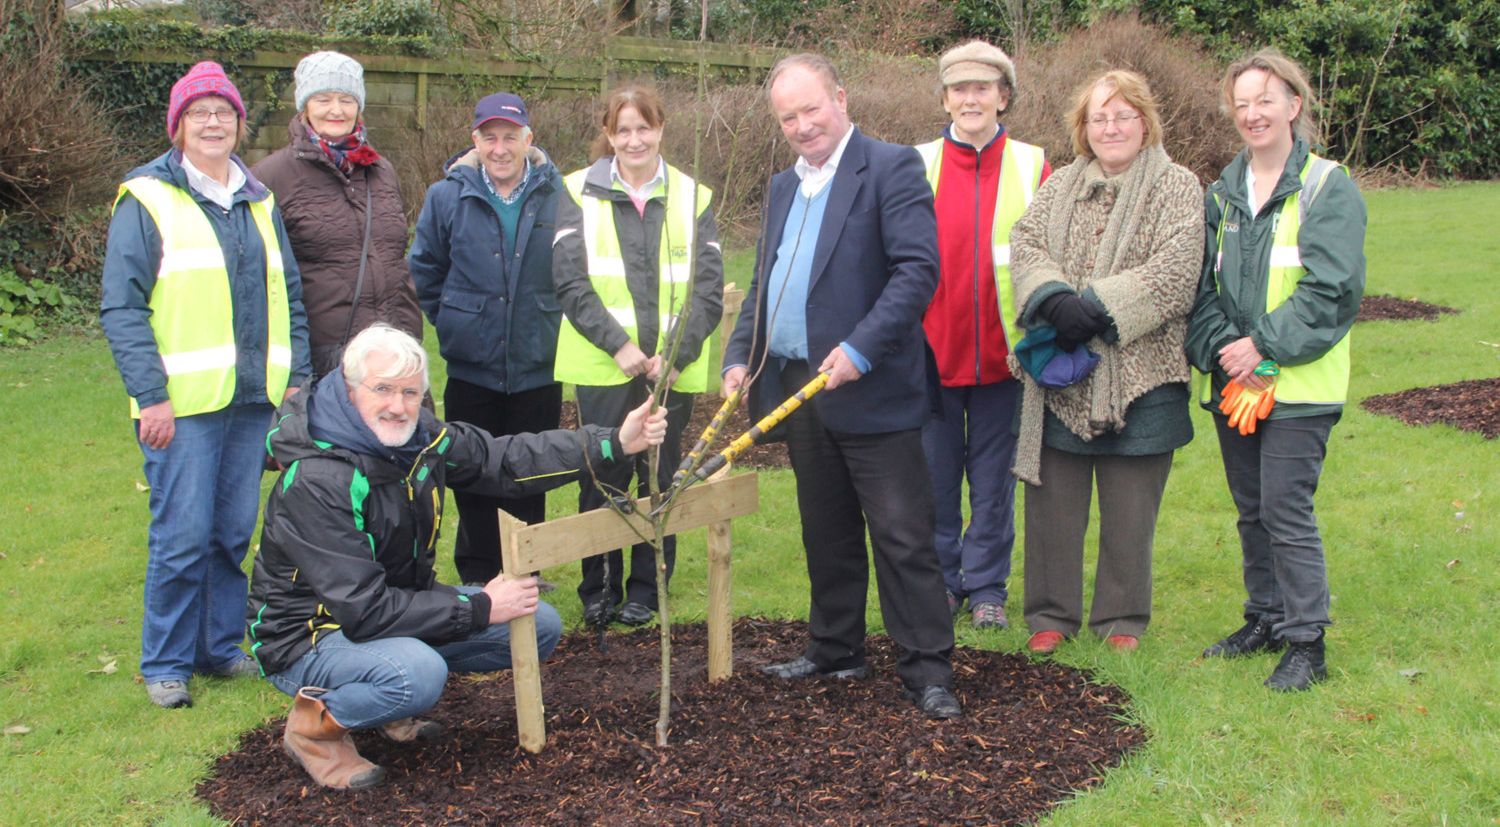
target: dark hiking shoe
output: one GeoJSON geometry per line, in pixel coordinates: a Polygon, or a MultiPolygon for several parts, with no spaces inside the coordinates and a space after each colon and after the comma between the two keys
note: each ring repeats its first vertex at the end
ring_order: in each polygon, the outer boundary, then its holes
{"type": "Polygon", "coordinates": [[[1286,641],[1273,636],[1271,624],[1262,618],[1257,617],[1248,621],[1238,630],[1204,650],[1202,654],[1203,658],[1220,657],[1235,657],[1263,651],[1268,652],[1279,651],[1286,646],[1286,641]]]}
{"type": "Polygon", "coordinates": [[[917,689],[906,689],[904,693],[928,719],[942,720],[960,717],[962,713],[960,703],[949,688],[939,685],[932,685],[917,689]]]}
{"type": "Polygon", "coordinates": [[[972,607],[971,620],[973,629],[1004,629],[1008,627],[1008,623],[1003,605],[993,602],[983,602],[972,607]]]}
{"type": "Polygon", "coordinates": [[[948,608],[952,617],[956,619],[962,609],[964,601],[952,592],[945,589],[945,592],[948,608]]]}
{"type": "Polygon", "coordinates": [[[1287,650],[1271,675],[1264,683],[1269,688],[1283,692],[1302,691],[1307,689],[1314,683],[1327,679],[1324,640],[1322,634],[1313,641],[1289,643],[1287,650]]]}

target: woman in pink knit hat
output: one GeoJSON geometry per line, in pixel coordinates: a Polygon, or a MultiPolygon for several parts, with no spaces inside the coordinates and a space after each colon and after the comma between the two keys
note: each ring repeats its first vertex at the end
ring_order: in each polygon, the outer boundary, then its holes
{"type": "Polygon", "coordinates": [[[276,406],[312,373],[299,275],[273,195],[253,177],[233,151],[247,133],[242,97],[217,63],[201,62],[174,84],[168,104],[166,128],[173,148],[127,175],[115,201],[103,272],[101,321],[127,392],[151,492],[141,668],[150,700],[165,709],[192,705],[187,682],[194,673],[232,677],[259,674],[255,662],[241,651],[247,588],[241,565],[255,527],[266,438],[276,406]]]}

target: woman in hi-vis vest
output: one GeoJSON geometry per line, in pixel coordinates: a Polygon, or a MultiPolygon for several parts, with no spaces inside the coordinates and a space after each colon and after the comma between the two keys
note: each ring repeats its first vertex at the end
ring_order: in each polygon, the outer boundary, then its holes
{"type": "MultiPolygon", "coordinates": [[[[631,84],[612,91],[605,99],[601,134],[593,144],[594,163],[565,177],[565,197],[559,199],[552,267],[556,291],[565,315],[559,335],[554,378],[575,384],[579,420],[584,424],[617,422],[646,397],[651,386],[664,375],[672,382],[668,398],[668,435],[661,448],[657,481],[665,489],[680,459],[682,433],[690,417],[694,395],[709,387],[707,342],[722,313],[723,266],[709,190],[663,160],[659,151],[666,117],[662,100],[653,88],[631,84]],[[675,360],[665,365],[672,340],[681,332],[675,360]]],[[[616,619],[630,626],[650,622],[657,607],[654,555],[648,543],[632,547],[629,578],[622,583],[622,554],[616,550],[584,560],[579,593],[588,625],[603,626],[616,619]]],[[[614,491],[627,492],[634,476],[641,494],[647,490],[647,453],[611,474],[598,469],[598,481],[614,491]]],[[[581,481],[580,511],[601,507],[606,501],[594,481],[581,481]]],[[[668,578],[674,565],[675,539],[668,536],[664,551],[668,578]]]]}
{"type": "Polygon", "coordinates": [[[1302,690],[1326,676],[1323,629],[1329,625],[1329,583],[1313,504],[1331,429],[1341,416],[1349,379],[1349,337],[1364,289],[1366,206],[1347,169],[1310,151],[1317,138],[1312,91],[1301,67],[1272,49],[1232,63],[1223,79],[1223,101],[1246,145],[1206,193],[1206,255],[1186,346],[1190,361],[1211,380],[1201,383],[1200,402],[1213,413],[1229,489],[1237,508],[1246,598],[1243,627],[1203,651],[1206,658],[1282,651],[1282,657],[1264,684],[1279,691],[1302,690]]]}
{"type": "Polygon", "coordinates": [[[217,63],[201,62],[174,84],[167,109],[167,131],[174,148],[128,174],[115,201],[103,268],[101,322],[127,391],[150,490],[141,669],[150,701],[165,708],[191,706],[188,681],[195,673],[231,677],[259,675],[258,666],[237,647],[244,637],[247,584],[241,565],[255,527],[267,436],[276,406],[310,376],[311,367],[299,275],[273,194],[253,177],[233,151],[247,133],[242,98],[217,63]]]}

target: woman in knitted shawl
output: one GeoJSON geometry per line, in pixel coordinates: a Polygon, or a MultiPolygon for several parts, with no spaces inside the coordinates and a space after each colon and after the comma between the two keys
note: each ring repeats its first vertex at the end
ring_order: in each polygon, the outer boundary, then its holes
{"type": "Polygon", "coordinates": [[[1053,335],[1062,362],[1093,361],[1080,348],[1099,357],[1093,370],[1065,387],[1046,371],[1042,381],[1025,372],[1015,475],[1025,483],[1025,612],[1031,652],[1049,653],[1082,626],[1083,545],[1093,488],[1097,479],[1100,516],[1098,571],[1088,626],[1117,650],[1132,651],[1149,623],[1151,604],[1151,552],[1156,518],[1175,449],[1190,441],[1188,366],[1182,349],[1203,250],[1200,188],[1193,173],[1171,162],[1164,150],[1156,103],[1144,78],[1129,71],[1110,71],[1081,88],[1069,117],[1077,160],[1051,175],[1012,232],[1012,273],[1021,323],[1031,339],[1053,335]]]}

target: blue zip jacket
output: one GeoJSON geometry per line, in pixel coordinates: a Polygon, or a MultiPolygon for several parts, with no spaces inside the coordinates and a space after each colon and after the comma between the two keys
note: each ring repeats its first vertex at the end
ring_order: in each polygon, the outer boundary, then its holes
{"type": "Polygon", "coordinates": [[[532,147],[529,156],[532,168],[524,187],[514,250],[506,250],[499,217],[491,205],[478,156],[474,149],[457,154],[445,164],[446,177],[429,187],[407,258],[421,308],[435,328],[449,376],[496,392],[512,394],[553,384],[553,370],[561,311],[552,283],[552,251],[558,197],[564,185],[558,170],[538,147],[532,147]]]}
{"type": "MultiPolygon", "coordinates": [[[[128,192],[117,204],[110,226],[102,277],[101,323],[128,394],[143,408],[168,400],[166,375],[150,320],[152,311],[149,305],[163,253],[161,236],[148,210],[128,192]]],[[[216,241],[224,251],[232,302],[232,321],[238,356],[233,405],[269,403],[266,385],[267,306],[265,289],[266,255],[248,203],[265,199],[270,192],[252,176],[237,156],[231,159],[245,171],[247,183],[235,195],[232,209],[226,212],[190,188],[179,150],[173,149],[127,174],[126,181],[141,176],[156,178],[190,193],[202,208],[216,234],[216,241]]],[[[278,206],[271,213],[280,246],[288,297],[292,354],[289,388],[300,386],[311,374],[307,321],[303,307],[300,276],[278,206]]]]}

